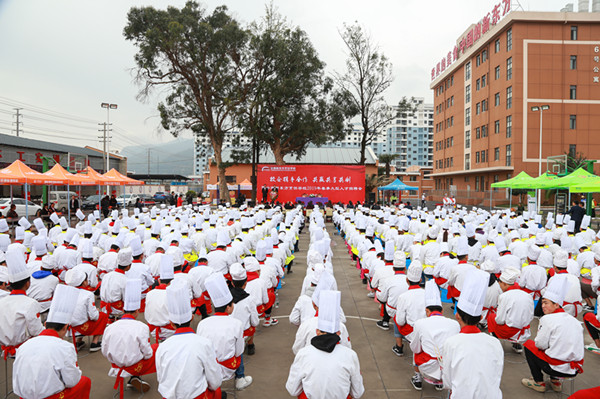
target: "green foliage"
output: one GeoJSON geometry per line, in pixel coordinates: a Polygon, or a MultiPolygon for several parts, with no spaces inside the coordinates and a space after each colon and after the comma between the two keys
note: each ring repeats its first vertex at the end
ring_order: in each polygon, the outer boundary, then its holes
{"type": "Polygon", "coordinates": [[[385,176],[389,178],[390,174],[390,163],[394,161],[394,160],[398,158],[399,154],[382,154],[378,156],[379,162],[384,164],[385,166],[385,176]]]}

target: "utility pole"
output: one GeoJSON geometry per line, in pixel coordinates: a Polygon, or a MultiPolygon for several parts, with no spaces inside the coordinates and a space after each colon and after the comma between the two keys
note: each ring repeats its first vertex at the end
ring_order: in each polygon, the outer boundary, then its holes
{"type": "Polygon", "coordinates": [[[20,116],[21,118],[22,114],[20,114],[20,110],[22,110],[22,108],[14,108],[14,109],[16,112],[16,122],[13,122],[14,125],[16,125],[16,136],[19,137],[20,130],[20,126],[22,123],[20,120],[20,116]]]}
{"type": "MultiPolygon", "coordinates": [[[[107,146],[109,142],[111,137],[110,138],[109,133],[111,129],[109,128],[110,124],[109,124],[105,122],[97,124],[103,127],[97,131],[102,132],[103,132],[103,135],[98,137],[103,144],[103,152],[105,155],[105,157],[103,157],[104,165],[104,172],[105,174],[108,170],[108,159],[107,146]]],[[[109,192],[108,185],[106,189],[107,195],[109,192]]]]}
{"type": "Polygon", "coordinates": [[[148,177],[150,174],[150,148],[148,148],[147,151],[147,171],[148,177]]]}

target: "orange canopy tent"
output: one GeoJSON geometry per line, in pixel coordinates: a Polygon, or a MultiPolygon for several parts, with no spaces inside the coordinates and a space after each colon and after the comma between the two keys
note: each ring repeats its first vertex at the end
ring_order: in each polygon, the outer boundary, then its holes
{"type": "Polygon", "coordinates": [[[80,185],[89,186],[98,184],[96,180],[91,177],[84,175],[73,174],[69,172],[65,169],[59,164],[55,164],[51,169],[44,173],[44,175],[61,179],[67,181],[66,185],[80,185]]]}
{"type": "Polygon", "coordinates": [[[81,175],[87,176],[93,180],[99,185],[106,185],[113,186],[124,185],[118,181],[114,178],[101,174],[89,166],[83,170],[81,175]]]}
{"type": "Polygon", "coordinates": [[[49,176],[36,171],[32,169],[19,160],[15,160],[12,164],[5,168],[0,170],[0,184],[15,185],[19,184],[40,185],[60,185],[67,184],[67,180],[59,177],[49,176]]]}
{"type": "Polygon", "coordinates": [[[113,178],[123,183],[119,184],[121,185],[144,185],[143,181],[133,179],[123,175],[115,169],[113,168],[108,172],[103,175],[103,176],[113,178]]]}

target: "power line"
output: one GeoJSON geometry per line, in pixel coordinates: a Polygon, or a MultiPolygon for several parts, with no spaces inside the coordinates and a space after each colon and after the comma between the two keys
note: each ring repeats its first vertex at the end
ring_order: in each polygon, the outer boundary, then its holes
{"type": "Polygon", "coordinates": [[[69,119],[77,121],[87,123],[94,124],[97,122],[93,120],[69,114],[48,109],[5,97],[0,96],[0,103],[14,107],[16,106],[31,110],[33,112],[40,113],[59,118],[69,119]]]}

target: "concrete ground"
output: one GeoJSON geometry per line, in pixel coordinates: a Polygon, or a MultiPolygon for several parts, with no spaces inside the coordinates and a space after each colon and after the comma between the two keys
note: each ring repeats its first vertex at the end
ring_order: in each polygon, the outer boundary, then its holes
{"type": "MultiPolygon", "coordinates": [[[[359,273],[349,257],[343,240],[334,233],[335,229],[329,224],[334,256],[334,270],[338,286],[342,293],[342,305],[347,318],[347,326],[353,346],[359,357],[366,391],[363,398],[370,399],[421,398],[421,393],[414,390],[409,381],[412,372],[410,348],[405,344],[405,357],[399,358],[391,350],[394,340],[392,331],[383,331],[374,324],[379,318],[378,306],[366,296],[367,291],[359,278],[359,273]]],[[[271,398],[276,399],[289,397],[285,385],[293,357],[291,349],[297,328],[289,323],[288,316],[299,294],[302,281],[305,275],[308,235],[306,230],[300,237],[300,251],[296,255],[292,274],[286,275],[285,284],[279,295],[279,308],[274,310],[274,316],[280,319],[279,325],[267,328],[259,327],[255,336],[256,354],[252,356],[244,356],[246,375],[252,375],[254,383],[243,391],[235,391],[233,381],[225,381],[222,386],[228,394],[228,398],[245,399],[271,398]]],[[[504,396],[512,399],[544,397],[520,385],[520,379],[530,375],[525,359],[512,351],[509,344],[505,343],[505,366],[501,386],[504,396]]],[[[90,354],[85,347],[79,355],[79,365],[85,375],[92,379],[92,398],[110,398],[114,394],[113,385],[115,380],[107,375],[109,364],[100,352],[90,354]]],[[[577,377],[575,383],[576,390],[593,387],[599,385],[600,356],[585,352],[585,373],[577,377]]],[[[150,399],[158,398],[156,374],[143,377],[153,388],[143,397],[150,399]]],[[[431,387],[425,384],[423,394],[431,397],[445,397],[431,387]]],[[[124,398],[134,398],[140,396],[134,391],[125,391],[124,398]]],[[[4,363],[0,362],[0,381],[4,381],[4,363]]],[[[586,331],[584,335],[586,345],[592,341],[586,331]]],[[[5,384],[0,385],[0,395],[4,394],[5,384]]],[[[451,316],[451,310],[447,307],[444,314],[451,316]]],[[[538,328],[535,319],[531,329],[538,328]]]]}

